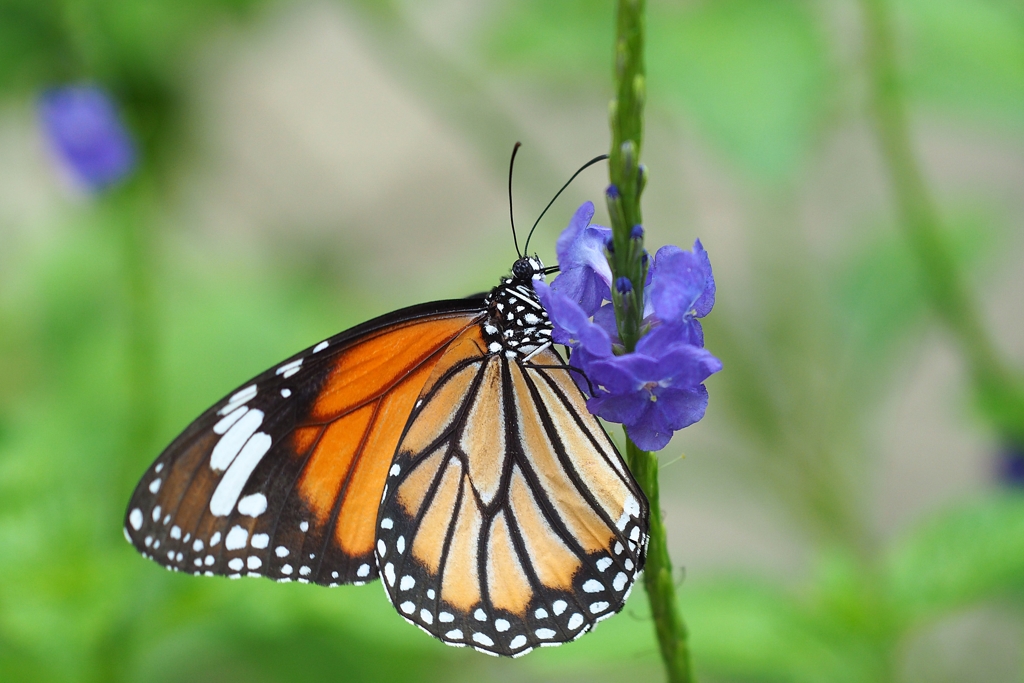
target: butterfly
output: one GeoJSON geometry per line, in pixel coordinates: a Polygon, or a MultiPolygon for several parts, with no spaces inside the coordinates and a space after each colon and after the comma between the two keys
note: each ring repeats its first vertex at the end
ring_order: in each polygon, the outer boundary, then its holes
{"type": "Polygon", "coordinates": [[[259,577],[332,586],[381,580],[388,598],[402,617],[451,646],[470,646],[489,654],[519,657],[535,648],[572,641],[621,609],[643,565],[648,537],[648,503],[603,427],[587,410],[586,397],[551,341],[552,325],[531,283],[548,272],[538,258],[521,256],[500,283],[485,295],[422,304],[392,312],[313,345],[243,384],[192,422],[157,458],[140,480],[127,507],[123,532],[138,552],[172,570],[208,576],[259,577]]]}

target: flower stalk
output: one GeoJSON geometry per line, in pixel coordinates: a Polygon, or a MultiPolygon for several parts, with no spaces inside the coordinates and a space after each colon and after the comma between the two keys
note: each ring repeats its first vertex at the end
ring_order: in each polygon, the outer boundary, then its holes
{"type": "MultiPolygon", "coordinates": [[[[612,142],[609,157],[610,188],[606,195],[612,226],[612,238],[608,252],[614,283],[625,277],[631,288],[616,286],[612,288],[612,298],[619,335],[626,352],[633,352],[643,332],[644,288],[648,263],[643,245],[642,217],[640,200],[647,178],[646,169],[639,163],[642,145],[645,92],[644,43],[645,29],[645,0],[618,0],[614,71],[616,94],[610,105],[612,142]]],[[[665,530],[659,501],[658,462],[657,456],[636,446],[627,436],[627,463],[648,498],[650,509],[649,543],[644,578],[662,658],[670,683],[689,683],[692,679],[686,628],[678,608],[665,530]]]]}

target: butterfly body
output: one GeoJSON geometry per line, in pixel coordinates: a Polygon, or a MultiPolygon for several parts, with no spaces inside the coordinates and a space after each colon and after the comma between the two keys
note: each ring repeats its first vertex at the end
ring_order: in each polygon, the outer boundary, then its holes
{"type": "Polygon", "coordinates": [[[518,656],[535,647],[571,641],[620,609],[643,563],[647,534],[647,503],[551,343],[551,324],[531,285],[544,267],[535,259],[519,259],[511,275],[484,297],[436,302],[397,311],[323,341],[256,377],[200,416],[161,455],[139,482],[126,513],[125,536],[142,554],[174,570],[210,575],[257,576],[327,585],[362,584],[381,575],[387,595],[402,616],[450,645],[468,645],[490,654],[518,656]]]}

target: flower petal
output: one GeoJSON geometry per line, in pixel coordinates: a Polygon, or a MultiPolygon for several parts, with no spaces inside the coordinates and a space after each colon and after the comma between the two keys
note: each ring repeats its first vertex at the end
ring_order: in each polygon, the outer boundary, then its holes
{"type": "Polygon", "coordinates": [[[603,329],[591,322],[585,311],[575,302],[562,293],[554,290],[552,286],[541,280],[534,280],[534,287],[554,327],[552,338],[556,342],[576,348],[582,346],[594,356],[610,356],[612,352],[611,339],[603,329]]]}
{"type": "Polygon", "coordinates": [[[605,299],[610,299],[611,270],[604,252],[605,245],[611,233],[609,228],[588,225],[594,213],[593,203],[587,202],[580,206],[556,243],[556,252],[561,273],[552,283],[553,287],[581,305],[588,315],[593,314],[605,299]]]}
{"type": "Polygon", "coordinates": [[[640,420],[650,401],[639,393],[631,393],[627,394],[603,394],[588,400],[587,405],[588,409],[591,413],[609,421],[624,424],[634,423],[640,420]]]}
{"type": "Polygon", "coordinates": [[[672,245],[660,248],[655,257],[655,270],[652,280],[650,299],[657,317],[664,322],[675,322],[680,321],[693,310],[696,302],[704,293],[707,280],[702,261],[693,253],[672,245]]]}
{"type": "Polygon", "coordinates": [[[693,388],[677,389],[672,387],[654,390],[658,400],[654,402],[653,411],[657,413],[656,423],[662,428],[672,431],[680,430],[697,422],[704,416],[708,402],[708,392],[703,384],[693,388]]]}
{"type": "Polygon", "coordinates": [[[704,291],[694,304],[697,318],[704,317],[712,310],[715,300],[716,290],[716,286],[709,257],[698,238],[694,244],[693,251],[697,258],[701,268],[705,274],[706,280],[704,291]]]}

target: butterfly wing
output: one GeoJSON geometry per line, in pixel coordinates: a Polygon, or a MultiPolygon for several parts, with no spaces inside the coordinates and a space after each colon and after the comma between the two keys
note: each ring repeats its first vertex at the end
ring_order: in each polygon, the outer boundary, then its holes
{"type": "Polygon", "coordinates": [[[233,576],[251,575],[332,585],[372,580],[378,574],[373,556],[374,523],[390,463],[417,396],[449,344],[483,315],[483,301],[478,298],[437,302],[401,310],[348,330],[304,351],[250,381],[201,415],[159,456],[140,481],[128,506],[124,527],[127,538],[144,555],[174,570],[233,576]]]}
{"type": "Polygon", "coordinates": [[[648,504],[598,421],[586,410],[585,399],[556,354],[547,349],[526,363],[489,353],[471,328],[458,339],[435,367],[403,435],[390,474],[378,518],[377,559],[389,598],[405,618],[450,645],[468,645],[493,654],[519,656],[539,645],[556,645],[579,637],[600,620],[620,610],[643,563],[647,538],[648,504]]]}

